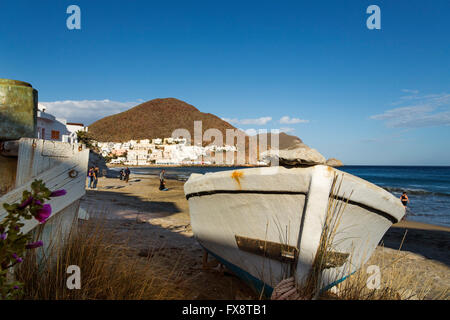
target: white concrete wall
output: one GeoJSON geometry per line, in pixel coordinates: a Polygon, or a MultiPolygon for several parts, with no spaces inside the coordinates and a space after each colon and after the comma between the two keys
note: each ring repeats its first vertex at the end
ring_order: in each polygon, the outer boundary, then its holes
{"type": "Polygon", "coordinates": [[[69,137],[70,133],[67,128],[66,121],[65,119],[60,119],[56,118],[52,115],[38,110],[37,125],[37,130],[38,138],[47,140],[60,141],[67,141],[68,137],[69,137]],[[56,139],[52,138],[52,131],[58,132],[58,138],[56,139]]]}

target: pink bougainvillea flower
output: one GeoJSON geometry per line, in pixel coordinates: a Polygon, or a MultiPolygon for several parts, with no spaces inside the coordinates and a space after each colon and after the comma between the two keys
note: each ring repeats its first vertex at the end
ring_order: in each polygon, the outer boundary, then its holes
{"type": "Polygon", "coordinates": [[[52,192],[50,195],[50,197],[55,197],[62,196],[66,195],[67,191],[63,189],[59,190],[57,190],[52,192]]]}
{"type": "Polygon", "coordinates": [[[19,205],[19,209],[23,209],[32,203],[33,199],[33,197],[29,197],[28,199],[23,202],[21,202],[23,203],[19,205]]]}
{"type": "Polygon", "coordinates": [[[43,246],[43,242],[42,241],[38,241],[36,242],[30,243],[25,246],[26,249],[33,249],[43,246]]]}
{"type": "Polygon", "coordinates": [[[35,216],[35,217],[40,223],[44,223],[50,217],[51,213],[51,206],[48,204],[44,204],[42,208],[38,210],[35,216]]]}

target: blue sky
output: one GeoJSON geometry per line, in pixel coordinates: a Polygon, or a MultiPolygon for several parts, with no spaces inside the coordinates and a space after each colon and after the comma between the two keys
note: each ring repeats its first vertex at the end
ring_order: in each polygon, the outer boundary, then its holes
{"type": "Polygon", "coordinates": [[[186,101],[201,110],[229,120],[236,126],[245,130],[280,128],[303,139],[305,143],[318,150],[326,157],[337,157],[347,164],[450,165],[450,1],[157,1],[39,1],[1,0],[0,5],[0,78],[10,78],[30,82],[39,92],[39,99],[56,115],[88,124],[104,116],[125,110],[143,101],[156,98],[173,97],[186,101]],[[81,8],[81,30],[70,30],[66,28],[67,8],[72,3],[81,8]],[[381,30],[368,30],[366,8],[373,3],[381,8],[381,30]]]}

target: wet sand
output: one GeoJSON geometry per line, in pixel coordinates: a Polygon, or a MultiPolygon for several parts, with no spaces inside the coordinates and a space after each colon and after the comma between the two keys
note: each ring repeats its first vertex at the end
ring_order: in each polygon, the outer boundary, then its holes
{"type": "MultiPolygon", "coordinates": [[[[150,252],[157,250],[162,253],[159,257],[167,260],[168,273],[171,265],[186,280],[180,285],[186,293],[186,299],[254,299],[258,298],[248,286],[236,277],[219,266],[213,266],[206,270],[202,270],[202,261],[203,251],[194,238],[190,224],[188,203],[184,195],[183,187],[184,183],[176,180],[165,180],[169,191],[158,191],[159,181],[157,177],[132,175],[128,183],[115,178],[100,178],[97,190],[88,190],[81,203],[81,207],[87,211],[91,217],[104,219],[105,226],[113,231],[119,239],[126,240],[131,252],[143,257],[143,263],[150,252]]],[[[409,221],[402,221],[389,229],[369,263],[385,263],[399,258],[398,249],[402,243],[401,251],[402,259],[398,264],[406,272],[416,274],[425,283],[429,280],[432,284],[432,289],[428,296],[432,297],[436,293],[450,288],[450,228],[409,221]]]]}

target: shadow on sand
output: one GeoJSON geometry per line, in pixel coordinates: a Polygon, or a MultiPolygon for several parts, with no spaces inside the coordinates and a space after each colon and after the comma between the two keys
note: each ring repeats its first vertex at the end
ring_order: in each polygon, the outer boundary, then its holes
{"type": "Polygon", "coordinates": [[[450,232],[435,230],[428,230],[408,228],[397,226],[390,228],[383,237],[382,241],[385,247],[395,249],[399,249],[405,232],[407,231],[405,239],[401,251],[409,251],[423,256],[426,258],[436,260],[450,266],[450,232]]]}
{"type": "Polygon", "coordinates": [[[86,194],[83,198],[82,203],[82,207],[91,214],[101,213],[105,213],[107,219],[129,219],[126,215],[132,213],[157,218],[162,218],[170,216],[174,214],[182,212],[175,202],[167,201],[153,201],[149,198],[143,198],[127,193],[122,193],[100,190],[86,190],[86,194]]]}
{"type": "Polygon", "coordinates": [[[177,284],[184,294],[184,298],[197,300],[222,299],[230,300],[239,299],[257,299],[258,295],[243,281],[228,271],[222,271],[217,265],[209,269],[202,269],[203,250],[192,235],[189,222],[184,216],[172,219],[172,215],[182,212],[174,202],[168,201],[153,201],[125,193],[114,192],[101,190],[88,190],[81,204],[90,216],[89,222],[98,223],[113,234],[118,244],[126,243],[130,254],[135,254],[142,257],[142,263],[147,263],[145,259],[152,258],[159,260],[159,264],[166,265],[168,274],[172,272],[178,274],[177,284]],[[152,224],[157,220],[164,221],[164,225],[152,224]],[[150,223],[148,222],[154,218],[166,218],[170,219],[157,219],[150,223]]]}

